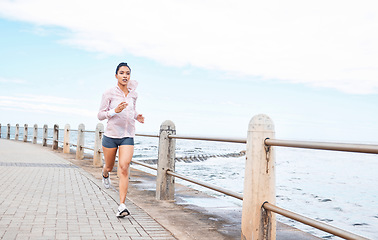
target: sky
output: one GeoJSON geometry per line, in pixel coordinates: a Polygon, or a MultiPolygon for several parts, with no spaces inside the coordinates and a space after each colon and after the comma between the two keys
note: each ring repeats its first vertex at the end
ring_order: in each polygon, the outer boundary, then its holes
{"type": "Polygon", "coordinates": [[[160,125],[164,120],[171,120],[175,123],[178,134],[206,136],[246,137],[250,119],[257,114],[267,114],[275,124],[276,137],[280,139],[357,142],[378,144],[378,27],[378,2],[373,0],[261,1],[244,1],[202,0],[127,1],[123,0],[101,1],[0,0],[0,122],[3,126],[7,124],[49,125],[58,124],[62,129],[66,123],[76,130],[79,123],[85,123],[87,129],[93,130],[98,122],[97,113],[103,91],[116,85],[115,69],[119,62],[127,62],[132,70],[132,79],[139,81],[137,110],[145,116],[145,124],[137,124],[137,133],[158,133],[160,125]]]}

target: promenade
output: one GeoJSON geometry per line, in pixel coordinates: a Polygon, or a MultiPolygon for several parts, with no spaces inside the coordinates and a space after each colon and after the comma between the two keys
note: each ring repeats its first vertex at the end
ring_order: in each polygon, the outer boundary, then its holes
{"type": "MultiPolygon", "coordinates": [[[[48,147],[19,141],[0,139],[0,168],[1,172],[0,199],[0,239],[127,239],[131,240],[154,239],[160,239],[169,240],[174,239],[187,240],[196,239],[217,240],[240,239],[241,219],[241,208],[182,185],[176,184],[175,201],[159,201],[155,199],[155,191],[156,177],[138,170],[132,169],[127,202],[131,215],[122,219],[115,218],[115,213],[118,203],[118,180],[115,173],[111,174],[113,188],[109,189],[103,188],[100,175],[100,168],[93,166],[91,157],[81,160],[75,160],[75,153],[63,154],[60,150],[56,151],[48,147]]],[[[319,239],[313,236],[281,223],[277,222],[277,240],[300,239],[319,239]]]]}
{"type": "Polygon", "coordinates": [[[175,239],[172,234],[153,219],[143,210],[129,201],[125,202],[132,215],[121,219],[116,218],[115,214],[119,198],[117,192],[113,189],[108,190],[103,188],[100,181],[87,172],[55,154],[50,148],[46,148],[28,143],[18,142],[10,140],[0,139],[0,168],[1,172],[0,179],[0,239],[124,239],[140,240],[145,239],[175,239]]]}

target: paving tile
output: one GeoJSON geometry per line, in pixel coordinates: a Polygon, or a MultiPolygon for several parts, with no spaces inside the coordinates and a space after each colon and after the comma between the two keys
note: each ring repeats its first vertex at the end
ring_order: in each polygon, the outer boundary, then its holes
{"type": "Polygon", "coordinates": [[[141,209],[130,202],[126,203],[132,215],[123,219],[117,219],[114,214],[118,203],[113,199],[118,199],[117,194],[114,190],[108,190],[102,189],[101,182],[79,168],[71,167],[70,163],[54,154],[45,148],[31,144],[21,144],[17,142],[1,139],[0,150],[2,154],[0,160],[0,171],[4,174],[0,174],[0,181],[7,184],[1,184],[0,189],[0,239],[127,239],[131,240],[154,239],[176,239],[141,209]]]}

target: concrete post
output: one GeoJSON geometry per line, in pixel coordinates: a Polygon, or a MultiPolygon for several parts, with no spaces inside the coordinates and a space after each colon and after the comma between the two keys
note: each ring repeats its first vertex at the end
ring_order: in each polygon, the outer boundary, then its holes
{"type": "Polygon", "coordinates": [[[76,159],[83,159],[84,157],[84,134],[85,126],[84,124],[80,124],[78,128],[77,137],[77,144],[76,155],[76,159]]]}
{"type": "Polygon", "coordinates": [[[19,124],[16,124],[15,135],[15,140],[18,141],[19,139],[19,124]]]}
{"type": "Polygon", "coordinates": [[[53,135],[53,139],[52,148],[53,150],[57,150],[58,148],[59,131],[59,125],[55,124],[54,123],[53,135]]]}
{"type": "Polygon", "coordinates": [[[102,158],[101,150],[102,144],[102,135],[104,131],[104,127],[102,123],[98,123],[96,127],[95,134],[94,150],[93,163],[94,166],[101,166],[103,165],[102,158]]]}
{"type": "Polygon", "coordinates": [[[43,127],[43,133],[42,146],[47,146],[48,129],[48,125],[45,124],[43,127]]]}
{"type": "Polygon", "coordinates": [[[275,215],[270,212],[263,209],[262,206],[265,201],[275,205],[275,156],[273,148],[265,146],[264,141],[267,138],[274,138],[275,134],[273,121],[267,116],[262,114],[253,117],[250,121],[248,130],[246,150],[246,160],[244,186],[242,214],[242,228],[241,239],[246,240],[259,239],[276,240],[276,222],[275,215]]]}
{"type": "Polygon", "coordinates": [[[38,125],[36,124],[34,124],[33,138],[32,142],[34,143],[32,144],[37,144],[38,130],[38,125]]]}
{"type": "Polygon", "coordinates": [[[0,139],[1,137],[1,123],[0,125],[0,139]]]}
{"type": "Polygon", "coordinates": [[[28,124],[24,124],[24,128],[23,141],[26,142],[27,142],[28,132],[28,124]]]}
{"type": "Polygon", "coordinates": [[[175,152],[176,140],[168,138],[168,135],[175,135],[176,131],[174,123],[169,120],[167,120],[161,124],[160,128],[160,132],[158,154],[157,174],[156,193],[156,200],[174,200],[175,185],[174,177],[166,174],[167,170],[175,171],[175,152]]]}
{"type": "Polygon", "coordinates": [[[7,124],[7,137],[5,138],[10,139],[10,124],[7,124]]]}
{"type": "Polygon", "coordinates": [[[68,124],[66,124],[64,130],[64,136],[63,149],[63,153],[70,153],[70,125],[68,124]]]}

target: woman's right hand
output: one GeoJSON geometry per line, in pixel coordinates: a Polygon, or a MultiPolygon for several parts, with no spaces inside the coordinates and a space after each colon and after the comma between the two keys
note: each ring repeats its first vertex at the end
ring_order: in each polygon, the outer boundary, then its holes
{"type": "Polygon", "coordinates": [[[124,102],[122,102],[115,108],[115,112],[118,113],[120,113],[122,111],[127,107],[128,103],[124,102]]]}

